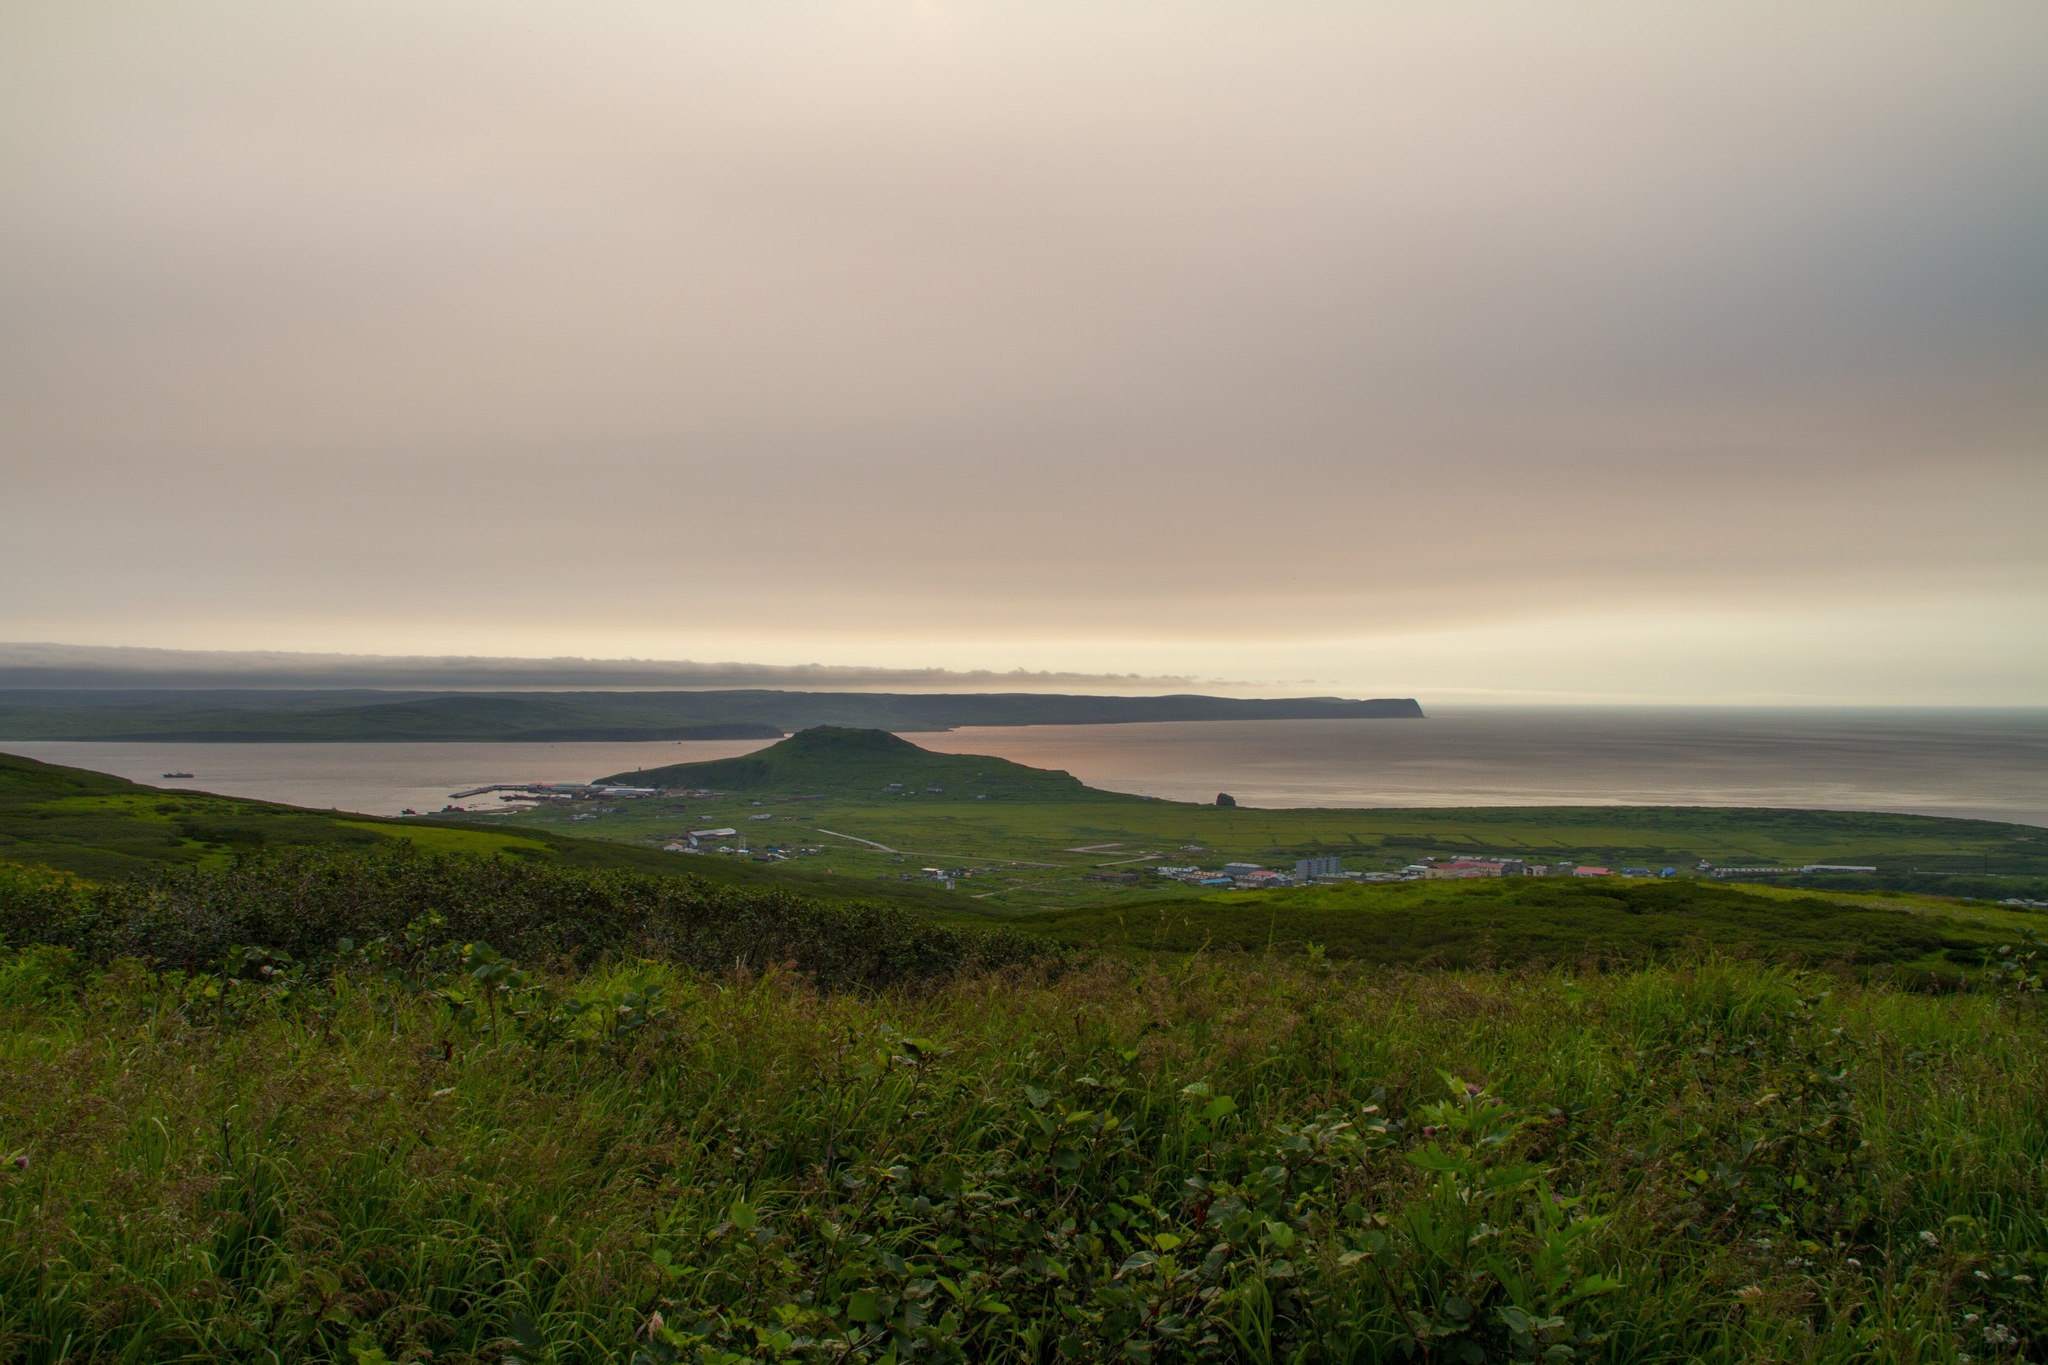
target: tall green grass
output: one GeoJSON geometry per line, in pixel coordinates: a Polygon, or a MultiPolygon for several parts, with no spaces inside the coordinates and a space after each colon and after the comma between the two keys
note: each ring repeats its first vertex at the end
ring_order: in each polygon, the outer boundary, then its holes
{"type": "Polygon", "coordinates": [[[1707,952],[1859,967],[1919,964],[1953,983],[2011,934],[1953,916],[1836,901],[1817,895],[1794,896],[1693,880],[1515,878],[1464,882],[1419,882],[1239,892],[1123,906],[1090,906],[1044,912],[1024,924],[1047,938],[1082,945],[1184,953],[1205,945],[1256,950],[1271,946],[1320,945],[1329,955],[1387,964],[1464,968],[1597,958],[1616,963],[1707,952]]]}
{"type": "Polygon", "coordinates": [[[2048,1022],[2034,997],[1982,991],[1934,999],[1775,967],[1707,960],[1613,973],[1372,971],[1242,955],[1084,964],[1050,978],[1025,967],[835,993],[783,969],[714,971],[613,953],[558,973],[523,970],[483,947],[425,938],[416,920],[310,971],[263,952],[193,975],[32,946],[0,957],[0,1355],[12,1360],[518,1360],[1943,1361],[2040,1358],[2047,1347],[2048,1022]]]}

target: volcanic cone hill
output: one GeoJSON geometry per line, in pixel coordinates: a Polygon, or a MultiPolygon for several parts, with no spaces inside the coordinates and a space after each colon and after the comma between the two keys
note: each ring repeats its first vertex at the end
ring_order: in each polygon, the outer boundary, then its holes
{"type": "Polygon", "coordinates": [[[1043,770],[988,756],[934,753],[884,730],[821,726],[800,731],[772,746],[746,756],[619,773],[602,781],[668,789],[803,795],[870,796],[904,794],[963,800],[1135,801],[1143,799],[1089,788],[1065,771],[1043,770]]]}

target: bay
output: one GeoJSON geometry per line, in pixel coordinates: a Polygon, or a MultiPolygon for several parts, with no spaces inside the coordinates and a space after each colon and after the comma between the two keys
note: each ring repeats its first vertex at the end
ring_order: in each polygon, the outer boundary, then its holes
{"type": "MultiPolygon", "coordinates": [[[[499,783],[580,782],[630,769],[735,756],[763,747],[768,740],[541,743],[396,742],[390,743],[162,743],[0,741],[0,750],[54,763],[108,773],[158,787],[209,792],[314,808],[393,816],[408,808],[424,813],[440,812],[458,790],[499,783]],[[173,772],[191,772],[190,780],[165,778],[173,772]]],[[[451,802],[464,810],[503,809],[495,796],[451,802]]]]}
{"type": "Polygon", "coordinates": [[[1749,710],[1646,707],[1434,710],[1426,721],[1312,721],[965,729],[913,739],[937,750],[990,753],[1035,766],[1066,769],[1092,785],[1178,800],[1209,801],[1226,791],[1244,805],[1275,807],[1369,807],[1531,805],[1712,805],[1886,811],[2048,824],[2048,710],[1749,710]]]}
{"type": "MultiPolygon", "coordinates": [[[[1249,806],[1686,805],[1805,807],[1961,816],[2048,825],[2048,710],[1753,710],[1657,708],[1471,708],[1437,710],[1425,721],[1273,721],[972,728],[907,736],[936,751],[986,753],[1041,767],[1066,769],[1093,786],[1181,800],[1209,801],[1223,791],[1249,806]]],[[[588,780],[613,773],[752,752],[766,740],[629,743],[143,744],[0,741],[0,751],[111,773],[146,783],[373,814],[441,810],[456,790],[493,783],[588,780]],[[192,771],[190,781],[164,779],[172,771],[192,771]]],[[[486,797],[457,804],[487,810],[500,804],[486,797]]]]}

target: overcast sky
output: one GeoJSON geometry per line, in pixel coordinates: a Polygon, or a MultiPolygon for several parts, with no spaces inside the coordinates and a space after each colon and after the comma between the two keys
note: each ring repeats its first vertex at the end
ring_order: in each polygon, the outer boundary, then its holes
{"type": "Polygon", "coordinates": [[[16,0],[0,8],[0,640],[402,654],[575,655],[1190,676],[1278,690],[1479,699],[2048,703],[2048,5],[2006,4],[885,3],[375,0],[149,4],[16,0]]]}

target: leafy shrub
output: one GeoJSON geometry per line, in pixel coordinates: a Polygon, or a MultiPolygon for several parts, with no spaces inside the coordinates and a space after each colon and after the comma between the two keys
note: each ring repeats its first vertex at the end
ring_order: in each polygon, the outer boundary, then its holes
{"type": "Polygon", "coordinates": [[[530,961],[587,963],[605,955],[656,956],[712,970],[790,964],[825,985],[867,987],[1042,959],[1048,950],[1016,935],[954,931],[888,905],[822,905],[782,891],[741,889],[685,878],[557,867],[504,858],[426,854],[404,847],[364,853],[305,851],[246,856],[225,869],[171,871],[148,883],[74,887],[52,882],[0,883],[0,930],[17,940],[67,946],[99,962],[127,956],[185,970],[205,970],[242,945],[259,945],[307,962],[328,959],[344,939],[362,943],[422,925],[437,945],[485,942],[530,961]]]}

